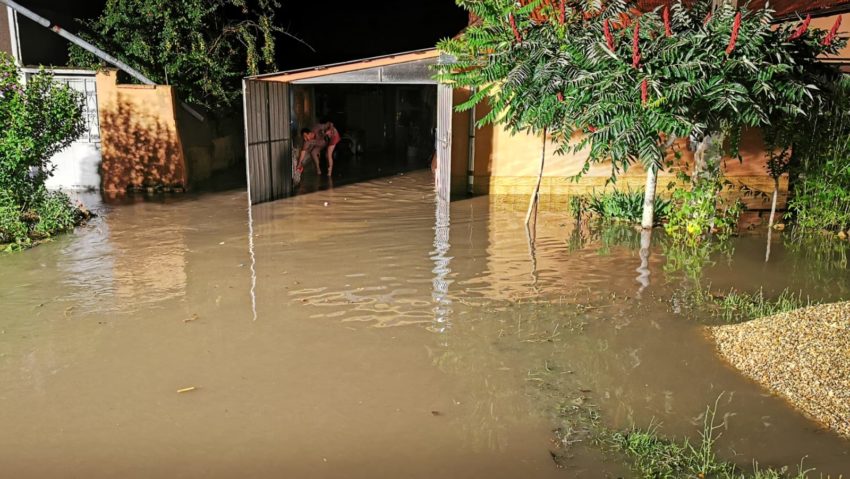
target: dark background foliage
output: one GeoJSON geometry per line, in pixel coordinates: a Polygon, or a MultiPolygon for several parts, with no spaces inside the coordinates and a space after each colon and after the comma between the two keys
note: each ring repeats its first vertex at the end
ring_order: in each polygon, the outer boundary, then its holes
{"type": "MultiPolygon", "coordinates": [[[[284,0],[276,15],[277,24],[310,44],[316,52],[283,35],[278,38],[277,65],[279,69],[290,69],[431,47],[441,38],[457,34],[467,24],[467,14],[451,0],[413,0],[402,2],[391,0],[312,2],[284,0]]],[[[18,0],[22,4],[73,32],[77,32],[80,26],[76,18],[92,18],[101,13],[105,0],[77,0],[69,2],[60,2],[56,0],[18,0]]],[[[21,20],[22,36],[41,35],[39,41],[27,42],[24,53],[26,64],[64,65],[67,61],[67,41],[53,34],[43,35],[42,28],[27,20],[21,20]]]]}

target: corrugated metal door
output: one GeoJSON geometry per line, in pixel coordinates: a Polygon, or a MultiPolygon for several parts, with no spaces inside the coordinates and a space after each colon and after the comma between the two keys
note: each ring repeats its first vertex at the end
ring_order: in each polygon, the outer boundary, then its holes
{"type": "Polygon", "coordinates": [[[451,157],[453,90],[450,85],[438,84],[437,105],[437,139],[436,143],[437,159],[437,168],[435,185],[438,197],[443,200],[449,200],[450,196],[451,176],[451,157]]]}
{"type": "Polygon", "coordinates": [[[292,192],[292,168],[289,84],[257,80],[245,80],[243,87],[243,99],[245,120],[246,163],[248,187],[251,203],[255,204],[290,196],[292,192]]]}

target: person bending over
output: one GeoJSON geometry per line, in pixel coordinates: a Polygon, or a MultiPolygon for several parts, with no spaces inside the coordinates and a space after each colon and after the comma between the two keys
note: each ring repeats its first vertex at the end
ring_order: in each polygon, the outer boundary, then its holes
{"type": "Polygon", "coordinates": [[[316,173],[321,175],[320,162],[320,154],[327,144],[325,139],[324,124],[318,124],[311,129],[305,128],[301,130],[302,144],[298,162],[298,168],[303,171],[303,164],[305,157],[309,154],[312,158],[315,165],[316,173]]]}

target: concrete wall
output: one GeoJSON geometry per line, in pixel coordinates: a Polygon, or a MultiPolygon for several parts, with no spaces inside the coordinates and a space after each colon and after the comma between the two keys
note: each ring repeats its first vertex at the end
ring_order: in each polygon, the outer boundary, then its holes
{"type": "MultiPolygon", "coordinates": [[[[46,181],[47,188],[70,190],[95,190],[100,188],[101,184],[100,170],[102,162],[95,71],[66,70],[54,70],[54,81],[68,86],[84,96],[84,110],[85,130],[81,137],[69,146],[52,157],[49,161],[54,168],[53,176],[46,181]]],[[[28,76],[34,74],[38,70],[25,68],[25,72],[28,76]]]]}
{"type": "Polygon", "coordinates": [[[218,120],[206,112],[204,121],[200,121],[178,105],[176,109],[177,125],[184,154],[188,187],[205,187],[223,172],[244,176],[244,145],[242,133],[243,125],[241,116],[218,120]]]}
{"type": "Polygon", "coordinates": [[[187,182],[185,160],[176,118],[176,98],[170,86],[126,85],[117,85],[117,73],[114,69],[97,73],[97,86],[103,158],[102,171],[102,189],[107,192],[125,192],[128,188],[154,186],[185,187],[187,182]]]}
{"type": "Polygon", "coordinates": [[[102,158],[99,143],[76,142],[55,155],[50,159],[50,163],[56,167],[53,176],[47,180],[46,185],[49,189],[78,190],[90,190],[99,189],[101,185],[100,169],[102,158]]]}
{"type": "Polygon", "coordinates": [[[14,57],[12,49],[12,43],[9,20],[8,7],[4,6],[0,6],[0,50],[10,56],[14,57]]]}
{"type": "MultiPolygon", "coordinates": [[[[540,163],[542,143],[541,136],[522,134],[514,135],[499,126],[476,129],[475,146],[474,193],[498,196],[507,201],[526,202],[536,182],[540,163]]],[[[546,162],[541,188],[542,203],[565,203],[570,195],[582,194],[614,188],[623,189],[639,189],[644,187],[645,173],[638,164],[620,175],[616,185],[605,184],[611,175],[611,164],[599,164],[592,166],[579,182],[573,182],[570,178],[581,171],[587,156],[585,151],[561,155],[556,154],[557,145],[549,139],[546,146],[546,162]]],[[[773,182],[766,172],[766,156],[760,131],[745,132],[741,154],[743,161],[727,157],[724,161],[724,175],[734,183],[756,191],[772,192],[773,182]]],[[[469,113],[455,113],[453,119],[452,170],[452,192],[465,191],[469,140],[468,129],[469,113]]],[[[658,186],[660,195],[668,194],[667,185],[676,181],[676,174],[681,168],[688,172],[693,162],[693,153],[686,148],[684,140],[676,146],[682,157],[678,162],[671,154],[670,161],[675,161],[678,165],[659,174],[658,186]]],[[[770,208],[768,202],[761,197],[741,195],[742,200],[752,209],[770,208]]],[[[787,195],[788,179],[784,176],[781,180],[780,207],[784,207],[787,195]]],[[[467,91],[455,90],[455,105],[469,97],[467,91]]],[[[486,105],[476,108],[476,116],[479,120],[487,113],[486,105]]]]}

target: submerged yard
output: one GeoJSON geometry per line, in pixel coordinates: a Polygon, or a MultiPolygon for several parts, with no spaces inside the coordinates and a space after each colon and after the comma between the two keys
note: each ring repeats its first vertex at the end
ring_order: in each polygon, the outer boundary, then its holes
{"type": "Polygon", "coordinates": [[[786,289],[818,302],[846,299],[850,285],[844,246],[826,253],[808,246],[789,247],[775,233],[770,262],[764,263],[765,234],[752,231],[732,240],[730,248],[686,269],[656,231],[646,272],[640,273],[640,234],[629,228],[577,229],[566,214],[541,212],[533,236],[523,228],[524,212],[485,197],[452,201],[448,214],[435,203],[430,173],[425,170],[322,191],[253,207],[249,223],[244,193],[221,193],[197,199],[104,206],[90,225],[35,249],[3,258],[0,292],[4,319],[0,328],[0,468],[4,477],[505,477],[632,477],[629,459],[594,438],[594,431],[654,427],[666,437],[700,439],[707,406],[716,405],[717,456],[751,472],[754,459],[762,466],[804,466],[833,477],[850,472],[850,442],[824,428],[723,362],[704,327],[726,322],[695,298],[732,290],[776,297],[786,289]]]}

